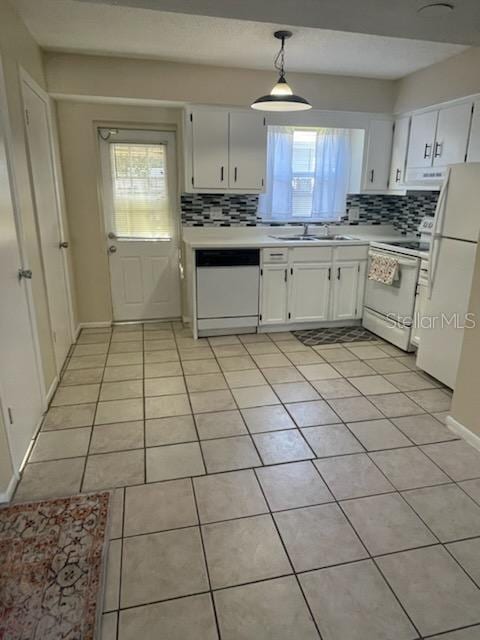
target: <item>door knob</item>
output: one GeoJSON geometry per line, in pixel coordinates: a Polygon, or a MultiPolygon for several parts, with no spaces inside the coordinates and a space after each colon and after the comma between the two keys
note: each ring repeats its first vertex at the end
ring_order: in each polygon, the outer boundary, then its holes
{"type": "Polygon", "coordinates": [[[24,279],[32,279],[32,271],[27,269],[19,269],[18,272],[18,276],[19,280],[24,279]]]}
{"type": "Polygon", "coordinates": [[[66,249],[70,246],[69,245],[68,241],[61,241],[59,244],[59,248],[62,249],[66,249]]]}
{"type": "Polygon", "coordinates": [[[112,254],[116,253],[117,249],[117,247],[113,245],[112,245],[108,247],[108,251],[111,255],[112,254]]]}

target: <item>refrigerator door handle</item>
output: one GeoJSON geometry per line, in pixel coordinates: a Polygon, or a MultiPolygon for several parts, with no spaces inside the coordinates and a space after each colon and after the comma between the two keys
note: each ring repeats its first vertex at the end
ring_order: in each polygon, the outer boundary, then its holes
{"type": "Polygon", "coordinates": [[[436,248],[437,240],[442,234],[447,191],[450,178],[450,167],[448,167],[443,185],[442,186],[437,203],[435,214],[435,219],[430,246],[428,261],[427,295],[427,299],[431,299],[436,268],[437,256],[436,248]]]}

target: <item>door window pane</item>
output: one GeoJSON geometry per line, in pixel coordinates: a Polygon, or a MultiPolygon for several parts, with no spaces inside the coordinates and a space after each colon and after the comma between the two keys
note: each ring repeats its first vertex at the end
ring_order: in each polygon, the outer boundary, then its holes
{"type": "Polygon", "coordinates": [[[114,143],[110,145],[113,197],[113,230],[118,237],[171,238],[171,209],[168,190],[167,171],[167,149],[165,144],[147,144],[114,143]]]}

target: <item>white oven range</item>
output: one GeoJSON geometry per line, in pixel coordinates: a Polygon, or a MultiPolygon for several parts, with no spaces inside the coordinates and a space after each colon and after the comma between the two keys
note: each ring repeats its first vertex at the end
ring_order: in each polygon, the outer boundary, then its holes
{"type": "Polygon", "coordinates": [[[428,259],[428,243],[417,241],[400,241],[393,243],[372,242],[370,247],[369,254],[369,265],[373,254],[386,255],[398,259],[398,276],[392,285],[388,285],[372,280],[367,280],[364,303],[363,326],[372,332],[405,351],[412,351],[416,348],[412,342],[415,302],[421,258],[428,259]]]}

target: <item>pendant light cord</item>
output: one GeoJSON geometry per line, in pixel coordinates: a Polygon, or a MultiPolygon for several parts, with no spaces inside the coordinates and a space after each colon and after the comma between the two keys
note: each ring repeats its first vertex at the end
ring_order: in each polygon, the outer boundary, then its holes
{"type": "Polygon", "coordinates": [[[282,36],[281,41],[282,42],[281,47],[274,60],[274,65],[275,69],[279,72],[281,78],[284,78],[284,57],[285,59],[284,48],[285,38],[283,37],[282,36]]]}

